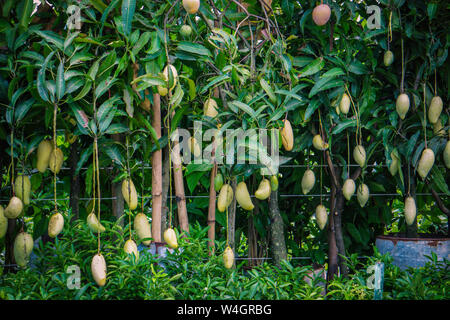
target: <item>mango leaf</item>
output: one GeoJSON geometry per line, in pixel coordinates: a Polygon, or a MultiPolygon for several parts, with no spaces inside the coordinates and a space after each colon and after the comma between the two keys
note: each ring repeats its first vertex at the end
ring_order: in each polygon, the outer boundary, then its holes
{"type": "Polygon", "coordinates": [[[304,118],[306,122],[311,116],[312,116],[319,106],[320,105],[320,101],[317,99],[313,99],[309,104],[305,112],[304,118]]]}
{"type": "Polygon", "coordinates": [[[28,26],[31,19],[31,13],[32,15],[34,5],[33,0],[24,0],[20,1],[17,7],[17,14],[19,21],[19,26],[24,30],[28,29],[28,26]]]}
{"type": "Polygon", "coordinates": [[[200,44],[189,42],[184,41],[180,41],[178,45],[178,50],[179,50],[194,54],[199,55],[211,57],[212,56],[211,52],[207,48],[200,44]]]}
{"type": "Polygon", "coordinates": [[[350,65],[348,69],[349,72],[359,75],[365,74],[369,72],[368,68],[359,61],[358,60],[354,60],[350,65]]]}
{"type": "Polygon", "coordinates": [[[203,94],[209,90],[211,88],[213,88],[218,85],[225,81],[230,80],[230,77],[227,75],[222,75],[220,76],[219,76],[211,78],[212,79],[205,87],[204,86],[200,92],[202,94],[203,94]]]}
{"type": "Polygon", "coordinates": [[[112,124],[106,129],[104,133],[107,134],[115,134],[127,132],[129,131],[129,129],[127,125],[122,123],[115,123],[113,124],[112,124]]]}
{"type": "Polygon", "coordinates": [[[327,78],[322,78],[316,82],[316,83],[311,90],[309,94],[309,98],[310,98],[317,94],[318,92],[336,87],[343,86],[344,86],[344,82],[342,80],[331,77],[325,77],[327,78]]]}
{"type": "Polygon", "coordinates": [[[14,114],[15,118],[15,121],[18,122],[23,119],[29,110],[32,106],[34,104],[35,100],[34,98],[31,98],[20,104],[19,105],[15,110],[14,114]]]}
{"type": "Polygon", "coordinates": [[[251,107],[244,103],[236,100],[234,101],[233,101],[228,104],[229,106],[232,105],[240,109],[251,116],[254,120],[257,120],[257,117],[255,112],[251,107]]]}
{"type": "Polygon", "coordinates": [[[74,104],[70,104],[70,107],[75,118],[76,119],[78,128],[81,133],[82,134],[89,135],[89,131],[87,129],[89,121],[89,119],[85,113],[78,105],[74,104]]]}
{"type": "Polygon", "coordinates": [[[95,90],[95,95],[97,99],[101,97],[106,91],[110,89],[113,84],[119,80],[116,78],[108,77],[108,78],[101,82],[99,84],[95,90]]]}
{"type": "Polygon", "coordinates": [[[122,8],[121,13],[122,11],[122,17],[123,31],[126,36],[128,36],[131,32],[133,16],[134,16],[136,5],[136,0],[123,0],[122,4],[122,8]]]}
{"type": "Polygon", "coordinates": [[[112,161],[118,164],[123,167],[124,167],[124,159],[117,145],[108,145],[103,148],[103,150],[108,156],[112,161]]]}
{"type": "Polygon", "coordinates": [[[68,36],[64,42],[64,51],[66,51],[66,50],[72,43],[75,38],[78,37],[78,36],[80,32],[75,32],[73,33],[68,35],[68,36]]]}
{"type": "Polygon", "coordinates": [[[40,96],[44,101],[48,102],[50,101],[48,93],[45,84],[46,83],[45,78],[45,74],[47,66],[49,62],[55,53],[55,51],[52,51],[46,58],[41,68],[38,73],[37,82],[37,89],[40,96]]]}
{"type": "Polygon", "coordinates": [[[350,120],[346,120],[340,123],[333,129],[332,134],[335,135],[341,132],[347,128],[351,127],[355,127],[357,122],[355,121],[357,120],[348,119],[350,120]]]}
{"type": "Polygon", "coordinates": [[[90,80],[86,80],[84,85],[82,89],[78,94],[73,100],[76,101],[82,99],[90,90],[92,86],[92,81],[90,80]]]}
{"type": "Polygon", "coordinates": [[[56,80],[56,98],[59,100],[64,96],[65,92],[65,88],[64,71],[64,63],[61,61],[58,68],[56,80]]]}
{"type": "Polygon", "coordinates": [[[105,101],[97,110],[97,120],[99,123],[103,121],[110,112],[112,112],[113,108],[115,104],[120,98],[116,95],[111,98],[105,101]]]}
{"type": "Polygon", "coordinates": [[[269,97],[269,100],[273,103],[275,104],[277,101],[277,99],[274,92],[270,86],[265,79],[261,78],[260,80],[260,84],[263,89],[269,97]]]}
{"type": "Polygon", "coordinates": [[[299,78],[309,76],[314,74],[320,71],[324,67],[325,63],[325,62],[322,56],[313,61],[301,70],[300,73],[299,78]]]}
{"type": "Polygon", "coordinates": [[[341,75],[345,75],[345,72],[340,68],[336,67],[328,71],[322,75],[321,74],[321,78],[334,77],[340,76],[341,75]]]}
{"type": "Polygon", "coordinates": [[[76,167],[75,174],[76,175],[78,174],[83,166],[90,158],[92,154],[93,150],[92,145],[91,145],[87,147],[81,152],[79,160],[76,167]]]}
{"type": "Polygon", "coordinates": [[[357,228],[356,228],[354,224],[350,223],[347,223],[346,226],[347,231],[349,232],[353,239],[357,241],[358,243],[362,243],[362,241],[360,233],[357,228]]]}
{"type": "Polygon", "coordinates": [[[119,0],[113,0],[103,12],[102,15],[100,22],[101,22],[101,31],[99,32],[102,32],[104,24],[107,18],[111,11],[115,9],[115,8],[118,4],[121,1],[119,0]]]}
{"type": "Polygon", "coordinates": [[[147,31],[142,34],[137,42],[134,46],[132,50],[133,55],[135,55],[135,56],[140,52],[142,48],[147,45],[147,44],[151,38],[152,33],[147,31]]]}
{"type": "Polygon", "coordinates": [[[41,37],[42,38],[49,43],[53,44],[55,46],[60,50],[63,51],[64,49],[64,40],[61,36],[56,33],[52,31],[48,31],[34,30],[34,33],[41,37]]]}
{"type": "Polygon", "coordinates": [[[434,165],[431,171],[432,179],[432,184],[434,188],[439,190],[449,196],[450,196],[450,191],[443,175],[440,169],[435,165],[434,165]]]}

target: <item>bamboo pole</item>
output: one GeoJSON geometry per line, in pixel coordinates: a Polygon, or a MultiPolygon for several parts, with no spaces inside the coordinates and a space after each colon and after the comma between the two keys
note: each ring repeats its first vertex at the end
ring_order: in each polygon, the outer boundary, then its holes
{"type": "MultiPolygon", "coordinates": [[[[161,224],[162,202],[162,150],[158,150],[153,153],[152,160],[152,236],[155,242],[161,242],[161,224]]],[[[156,133],[157,138],[160,139],[161,137],[161,111],[160,102],[161,102],[159,94],[153,94],[153,114],[152,125],[156,133]]]]}

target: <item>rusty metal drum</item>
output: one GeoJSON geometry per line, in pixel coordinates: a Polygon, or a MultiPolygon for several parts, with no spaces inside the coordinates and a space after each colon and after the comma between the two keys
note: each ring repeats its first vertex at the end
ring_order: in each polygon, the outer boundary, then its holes
{"type": "Polygon", "coordinates": [[[431,256],[433,251],[441,262],[444,258],[450,261],[450,238],[440,237],[429,237],[425,236],[418,238],[406,238],[399,235],[382,235],[377,237],[376,242],[376,246],[381,254],[389,253],[393,258],[393,264],[404,270],[410,267],[416,268],[425,266],[426,263],[430,261],[426,256],[431,256]]]}

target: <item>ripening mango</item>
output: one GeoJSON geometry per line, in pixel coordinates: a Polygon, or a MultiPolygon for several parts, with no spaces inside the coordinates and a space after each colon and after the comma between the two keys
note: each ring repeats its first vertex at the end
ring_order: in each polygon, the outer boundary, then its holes
{"type": "Polygon", "coordinates": [[[51,216],[51,217],[49,221],[48,228],[48,234],[51,238],[55,238],[63,229],[64,225],[64,218],[62,214],[57,212],[51,216]]]}
{"type": "Polygon", "coordinates": [[[8,226],[8,219],[4,214],[4,210],[2,206],[0,206],[0,239],[2,239],[6,234],[8,226]]]}
{"type": "Polygon", "coordinates": [[[234,254],[232,249],[231,249],[228,245],[224,252],[223,257],[224,264],[225,268],[230,269],[231,269],[234,263],[234,254]]]}
{"type": "Polygon", "coordinates": [[[315,176],[313,171],[309,169],[307,169],[304,174],[301,181],[302,191],[305,195],[309,193],[313,188],[315,184],[315,176]]]}
{"type": "Polygon", "coordinates": [[[151,239],[152,235],[151,230],[151,226],[148,220],[146,215],[143,213],[138,213],[134,219],[134,228],[138,237],[142,242],[144,245],[149,246],[151,243],[151,239]]]}
{"type": "Polygon", "coordinates": [[[403,93],[399,95],[396,101],[396,110],[401,119],[404,120],[408,111],[409,111],[410,104],[410,100],[407,94],[403,93]]]}
{"type": "Polygon", "coordinates": [[[178,248],[178,243],[176,234],[174,230],[175,229],[169,228],[167,229],[166,229],[163,236],[165,241],[170,248],[174,249],[178,248]]]}
{"type": "Polygon", "coordinates": [[[228,184],[224,184],[221,189],[219,193],[217,205],[217,207],[220,212],[224,212],[226,210],[233,200],[234,194],[233,196],[233,191],[232,187],[228,184]]]}
{"type": "Polygon", "coordinates": [[[294,143],[294,136],[291,124],[290,124],[289,120],[283,120],[283,128],[281,131],[282,144],[284,148],[286,151],[290,151],[293,149],[294,143]]]}
{"type": "Polygon", "coordinates": [[[329,20],[331,16],[331,11],[330,7],[326,4],[321,4],[315,7],[312,13],[312,18],[316,25],[321,26],[325,25],[329,20]]]}
{"type": "Polygon", "coordinates": [[[365,149],[362,145],[358,145],[354,148],[353,152],[353,156],[355,161],[360,167],[364,167],[366,160],[366,153],[365,149]]]}
{"type": "Polygon", "coordinates": [[[20,232],[16,237],[14,243],[13,254],[14,252],[14,258],[18,266],[24,268],[28,264],[31,253],[33,249],[34,245],[33,239],[31,235],[25,232],[20,232]]]}
{"type": "Polygon", "coordinates": [[[183,0],[183,6],[187,13],[192,14],[198,13],[197,12],[200,6],[200,0],[183,0]]]}
{"type": "Polygon", "coordinates": [[[42,173],[45,172],[48,167],[51,153],[53,149],[53,145],[51,141],[49,140],[42,140],[38,146],[37,153],[37,160],[36,167],[38,171],[42,173]]]}
{"type": "Polygon", "coordinates": [[[97,284],[98,286],[103,287],[106,283],[107,269],[106,262],[102,254],[100,253],[94,256],[91,262],[91,272],[94,280],[97,284]]]}
{"type": "Polygon", "coordinates": [[[357,199],[361,207],[364,207],[366,204],[369,198],[369,189],[367,185],[365,184],[360,184],[357,190],[357,199]]]}
{"type": "Polygon", "coordinates": [[[16,219],[22,212],[23,208],[23,204],[19,197],[13,196],[10,200],[9,204],[8,205],[4,211],[4,215],[9,219],[16,219]]]}
{"type": "Polygon", "coordinates": [[[320,230],[323,230],[326,224],[328,219],[328,215],[326,209],[323,205],[319,205],[316,207],[315,216],[316,220],[320,230]]]}
{"type": "Polygon", "coordinates": [[[268,179],[264,178],[263,178],[258,187],[258,188],[255,193],[255,197],[260,200],[264,200],[270,197],[271,191],[270,181],[268,179]]]}
{"type": "Polygon", "coordinates": [[[218,114],[218,107],[217,103],[214,99],[210,98],[211,99],[207,99],[204,104],[204,115],[211,118],[215,118],[218,114]]]}
{"type": "Polygon", "coordinates": [[[240,206],[245,210],[250,211],[254,209],[254,206],[251,200],[251,199],[247,186],[245,182],[241,182],[237,185],[235,194],[236,198],[236,199],[240,206]]]}
{"type": "Polygon", "coordinates": [[[130,239],[126,241],[124,245],[124,252],[130,255],[134,255],[136,262],[139,258],[139,252],[136,243],[131,239],[130,239]]]}
{"type": "Polygon", "coordinates": [[[418,164],[417,171],[419,175],[420,175],[422,179],[425,179],[428,174],[433,166],[435,161],[435,155],[432,149],[428,148],[423,150],[421,157],[418,164]]]}
{"type": "Polygon", "coordinates": [[[18,176],[17,176],[15,180],[15,186],[14,190],[17,197],[22,200],[23,204],[25,205],[29,205],[30,203],[31,182],[28,176],[23,174],[18,176]]]}
{"type": "Polygon", "coordinates": [[[438,96],[434,96],[430,104],[430,106],[428,110],[428,117],[429,121],[431,124],[435,124],[438,120],[442,112],[443,108],[443,103],[442,99],[438,96]]]}
{"type": "Polygon", "coordinates": [[[405,206],[404,210],[405,218],[407,225],[412,225],[414,222],[417,212],[416,205],[415,201],[413,197],[410,196],[405,199],[405,206]]]}
{"type": "Polygon", "coordinates": [[[349,178],[349,179],[346,180],[342,188],[342,190],[344,197],[348,200],[352,199],[351,198],[354,194],[356,190],[356,186],[354,180],[349,178]]]}
{"type": "Polygon", "coordinates": [[[61,149],[59,148],[57,148],[52,150],[49,161],[49,169],[53,172],[57,174],[58,174],[62,166],[64,159],[64,155],[61,149]]]}
{"type": "Polygon", "coordinates": [[[138,204],[138,198],[136,189],[134,184],[130,177],[127,179],[123,180],[122,185],[122,189],[121,187],[123,197],[125,201],[128,205],[130,210],[134,210],[137,208],[138,204]]]}

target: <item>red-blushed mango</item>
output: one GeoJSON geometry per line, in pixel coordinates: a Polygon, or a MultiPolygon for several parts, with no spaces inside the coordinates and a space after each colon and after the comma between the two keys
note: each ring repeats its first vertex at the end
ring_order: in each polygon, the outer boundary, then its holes
{"type": "Polygon", "coordinates": [[[312,18],[316,25],[321,26],[325,25],[329,20],[331,15],[331,10],[329,6],[325,4],[322,4],[315,7],[312,13],[312,18]]]}
{"type": "Polygon", "coordinates": [[[186,12],[190,14],[196,14],[200,6],[200,0],[183,0],[183,7],[185,8],[186,12]]]}

